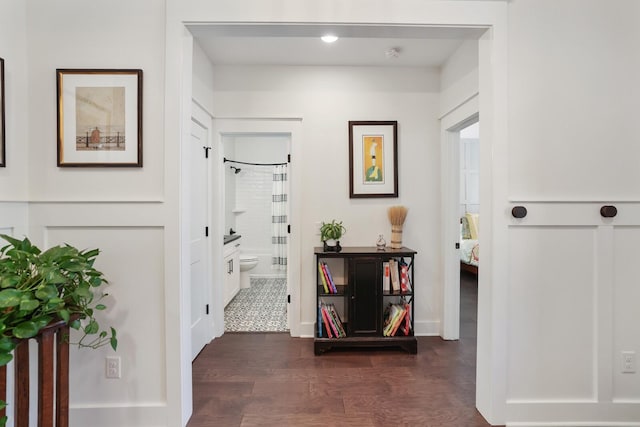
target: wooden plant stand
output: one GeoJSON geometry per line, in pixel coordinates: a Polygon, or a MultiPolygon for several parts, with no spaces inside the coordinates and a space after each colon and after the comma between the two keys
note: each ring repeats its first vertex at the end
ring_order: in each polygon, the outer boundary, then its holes
{"type": "MultiPolygon", "coordinates": [[[[69,427],[69,345],[68,341],[69,326],[61,320],[50,324],[41,330],[39,334],[34,338],[38,343],[38,427],[69,427]],[[55,388],[55,412],[54,409],[54,386],[55,388]]],[[[14,405],[14,427],[29,427],[29,340],[21,340],[14,352],[15,382],[14,405]]],[[[6,366],[1,366],[0,371],[0,398],[6,402],[6,366]]],[[[0,412],[0,417],[5,415],[5,409],[0,412]]]]}

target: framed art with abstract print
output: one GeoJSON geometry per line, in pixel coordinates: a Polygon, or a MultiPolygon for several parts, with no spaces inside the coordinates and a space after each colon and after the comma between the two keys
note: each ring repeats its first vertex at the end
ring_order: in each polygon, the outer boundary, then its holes
{"type": "Polygon", "coordinates": [[[6,160],[5,127],[5,101],[4,68],[4,59],[0,57],[0,167],[6,167],[6,160]]]}
{"type": "Polygon", "coordinates": [[[57,119],[58,132],[57,163],[58,167],[142,167],[142,70],[132,69],[119,69],[115,70],[103,69],[57,69],[57,119]]]}
{"type": "Polygon", "coordinates": [[[349,121],[349,176],[350,198],[367,198],[398,197],[398,169],[397,146],[397,121],[349,121]]]}

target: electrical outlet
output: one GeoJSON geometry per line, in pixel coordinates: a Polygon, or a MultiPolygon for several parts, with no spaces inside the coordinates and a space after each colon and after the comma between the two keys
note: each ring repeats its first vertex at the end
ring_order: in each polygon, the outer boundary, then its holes
{"type": "Polygon", "coordinates": [[[622,373],[636,373],[636,355],[635,351],[622,351],[622,373]]]}
{"type": "Polygon", "coordinates": [[[121,378],[121,361],[120,357],[114,356],[107,356],[105,363],[105,372],[106,378],[119,379],[121,378]]]}

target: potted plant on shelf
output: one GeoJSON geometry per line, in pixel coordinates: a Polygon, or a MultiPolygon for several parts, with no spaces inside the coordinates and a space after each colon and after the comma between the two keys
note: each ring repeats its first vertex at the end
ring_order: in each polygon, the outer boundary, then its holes
{"type": "MultiPolygon", "coordinates": [[[[62,321],[83,334],[75,345],[82,347],[97,348],[109,343],[115,351],[117,347],[116,330],[111,327],[109,332],[101,329],[94,315],[107,307],[100,302],[106,295],[97,289],[107,282],[102,273],[93,267],[95,259],[99,253],[98,249],[81,251],[70,245],[56,246],[43,252],[26,238],[20,240],[0,234],[9,244],[0,249],[0,366],[4,366],[12,360],[12,352],[21,340],[32,338],[48,325],[62,321]]],[[[0,422],[0,426],[4,426],[7,420],[5,416],[0,422]]],[[[0,401],[0,409],[6,405],[0,401]]]]}
{"type": "Polygon", "coordinates": [[[339,240],[346,231],[346,228],[343,226],[342,221],[338,222],[335,219],[330,222],[322,222],[320,229],[321,237],[323,244],[323,249],[325,252],[330,251],[339,252],[341,248],[339,240]]]}

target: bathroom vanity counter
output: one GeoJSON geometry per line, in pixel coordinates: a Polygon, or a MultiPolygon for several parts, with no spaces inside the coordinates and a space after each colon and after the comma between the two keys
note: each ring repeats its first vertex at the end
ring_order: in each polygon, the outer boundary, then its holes
{"type": "Polygon", "coordinates": [[[239,239],[242,236],[238,234],[234,234],[232,235],[224,235],[224,245],[225,245],[239,239]]]}

